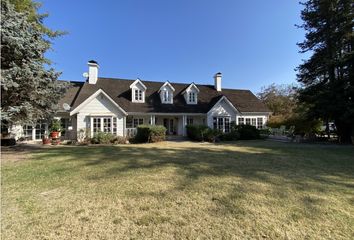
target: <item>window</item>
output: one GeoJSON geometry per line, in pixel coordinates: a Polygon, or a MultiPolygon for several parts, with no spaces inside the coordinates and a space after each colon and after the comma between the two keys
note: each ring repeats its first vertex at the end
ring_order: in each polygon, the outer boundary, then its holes
{"type": "Polygon", "coordinates": [[[103,132],[108,133],[112,132],[111,131],[111,122],[112,118],[110,116],[109,118],[105,117],[104,119],[103,117],[103,132]]]}
{"type": "Polygon", "coordinates": [[[250,118],[246,118],[246,125],[251,125],[251,119],[250,118]]]}
{"type": "Polygon", "coordinates": [[[187,117],[187,125],[193,125],[193,118],[189,117],[187,117]]]}
{"type": "Polygon", "coordinates": [[[252,126],[256,126],[256,118],[252,118],[251,120],[251,124],[252,126]]]}
{"type": "Polygon", "coordinates": [[[162,100],[163,103],[172,103],[172,92],[171,92],[167,90],[166,90],[161,93],[163,94],[162,97],[163,97],[162,100]]]}
{"type": "Polygon", "coordinates": [[[257,118],[257,127],[258,129],[262,129],[263,127],[263,118],[257,118]]]}
{"type": "Polygon", "coordinates": [[[93,133],[96,133],[101,131],[101,118],[95,118],[97,117],[93,118],[93,133]]]}
{"type": "Polygon", "coordinates": [[[113,134],[115,134],[116,136],[117,132],[117,118],[115,117],[113,117],[113,125],[112,123],[113,134]]]}
{"type": "Polygon", "coordinates": [[[33,134],[32,136],[33,130],[33,126],[31,125],[24,125],[23,128],[24,134],[24,138],[27,140],[33,140],[32,137],[33,139],[33,134]]]}
{"type": "Polygon", "coordinates": [[[139,89],[135,89],[135,101],[143,101],[143,91],[139,89]]]}
{"type": "Polygon", "coordinates": [[[131,116],[127,116],[126,121],[126,128],[132,128],[133,126],[133,118],[131,116]]]}
{"type": "Polygon", "coordinates": [[[196,93],[194,92],[189,92],[188,95],[188,102],[191,103],[196,103],[197,101],[196,93]]]}
{"type": "Polygon", "coordinates": [[[230,117],[214,117],[213,120],[213,125],[214,129],[217,129],[221,131],[226,133],[230,132],[230,117]]]}
{"type": "Polygon", "coordinates": [[[135,128],[140,125],[143,125],[144,123],[144,119],[142,118],[134,118],[133,121],[133,128],[135,128]]]}
{"type": "Polygon", "coordinates": [[[40,120],[41,121],[37,122],[35,129],[35,138],[38,139],[42,139],[44,137],[46,129],[46,125],[47,125],[44,121],[40,120]]]}
{"type": "Polygon", "coordinates": [[[225,133],[229,133],[230,131],[230,118],[225,118],[224,121],[224,131],[225,133]]]}
{"type": "Polygon", "coordinates": [[[240,117],[238,119],[238,125],[244,125],[244,118],[240,117]]]}

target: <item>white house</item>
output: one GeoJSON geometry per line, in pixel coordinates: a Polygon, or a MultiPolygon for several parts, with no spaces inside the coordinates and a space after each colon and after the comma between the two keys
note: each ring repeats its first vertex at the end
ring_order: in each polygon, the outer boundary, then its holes
{"type": "MultiPolygon", "coordinates": [[[[237,124],[247,124],[262,128],[266,125],[270,112],[267,107],[249,90],[227,89],[222,89],[222,74],[217,72],[214,77],[214,85],[203,85],[194,83],[186,84],[167,82],[146,81],[139,79],[134,80],[105,78],[98,77],[99,64],[94,61],[89,61],[88,78],[86,82],[71,82],[72,86],[62,98],[59,103],[60,110],[56,117],[60,118],[65,128],[64,137],[68,139],[76,139],[78,135],[83,133],[93,136],[97,131],[113,133],[120,136],[135,135],[137,125],[148,124],[165,125],[168,135],[186,135],[186,124],[202,124],[226,132],[230,131],[230,125],[233,121],[237,124]]],[[[16,128],[17,137],[22,136],[30,140],[41,139],[48,130],[47,124],[43,121],[34,126],[27,125],[16,128]]]]}

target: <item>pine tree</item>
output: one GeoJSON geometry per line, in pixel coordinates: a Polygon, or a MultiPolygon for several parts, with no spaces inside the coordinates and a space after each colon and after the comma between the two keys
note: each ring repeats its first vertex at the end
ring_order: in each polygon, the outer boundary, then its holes
{"type": "Polygon", "coordinates": [[[311,119],[334,120],[337,128],[340,141],[344,143],[350,142],[350,135],[354,136],[354,71],[353,67],[354,59],[354,51],[353,53],[354,41],[353,29],[354,25],[353,14],[354,5],[353,0],[309,0],[303,4],[304,8],[301,13],[301,17],[304,23],[300,26],[306,31],[304,42],[298,44],[302,52],[308,52],[313,55],[298,67],[298,80],[302,85],[302,89],[300,92],[300,100],[308,106],[307,116],[311,119]]]}
{"type": "Polygon", "coordinates": [[[56,79],[60,74],[51,68],[47,69],[45,63],[48,61],[44,58],[44,54],[50,47],[50,43],[46,38],[47,35],[39,28],[36,22],[28,21],[28,14],[16,12],[13,5],[6,0],[1,1],[1,105],[1,120],[2,124],[32,123],[40,119],[45,119],[53,115],[57,107],[57,103],[59,99],[65,91],[67,84],[56,79]]]}

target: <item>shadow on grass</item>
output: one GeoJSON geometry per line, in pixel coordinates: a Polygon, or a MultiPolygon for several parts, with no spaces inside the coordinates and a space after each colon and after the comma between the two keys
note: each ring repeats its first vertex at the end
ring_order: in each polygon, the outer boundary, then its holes
{"type": "MultiPolygon", "coordinates": [[[[87,176],[87,181],[105,180],[109,181],[116,176],[137,171],[152,171],[159,174],[166,168],[172,167],[180,177],[177,181],[175,186],[166,191],[181,191],[193,185],[196,181],[205,177],[236,177],[247,182],[254,182],[272,185],[273,189],[272,194],[281,200],[289,197],[288,187],[305,193],[311,191],[327,193],[333,190],[325,186],[334,185],[347,191],[352,191],[354,187],[354,149],[349,147],[325,148],[321,146],[313,146],[293,144],[258,142],[246,142],[226,144],[206,145],[193,143],[190,147],[175,147],[150,145],[106,146],[92,146],[51,148],[34,155],[36,161],[62,161],[63,166],[56,169],[57,173],[68,171],[73,173],[79,171],[83,168],[88,168],[93,172],[87,176]],[[68,167],[64,167],[66,162],[73,162],[68,167]],[[340,177],[344,182],[335,178],[340,177]]],[[[233,214],[242,214],[243,210],[233,203],[238,199],[241,199],[247,191],[257,191],[257,189],[243,188],[235,184],[227,195],[219,198],[215,197],[214,201],[233,214]]],[[[309,197],[303,197],[302,202],[312,215],[316,212],[315,206],[321,203],[320,199],[316,199],[309,197]]],[[[167,194],[160,191],[155,193],[141,191],[136,194],[148,194],[163,197],[167,194]]]]}

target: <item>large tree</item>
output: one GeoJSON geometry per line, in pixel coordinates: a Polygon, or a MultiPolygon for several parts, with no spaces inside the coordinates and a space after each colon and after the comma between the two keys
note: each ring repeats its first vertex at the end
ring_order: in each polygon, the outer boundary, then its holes
{"type": "Polygon", "coordinates": [[[354,54],[353,50],[354,44],[354,37],[353,33],[354,21],[354,5],[353,0],[309,0],[303,4],[304,8],[301,13],[301,17],[303,21],[302,28],[306,31],[305,40],[298,44],[302,52],[309,52],[311,57],[303,62],[298,68],[298,81],[302,84],[299,99],[308,106],[307,116],[311,119],[320,118],[324,120],[334,120],[337,128],[340,141],[344,143],[350,141],[350,136],[354,136],[354,54]]]}
{"type": "Polygon", "coordinates": [[[271,111],[273,116],[279,116],[281,115],[286,117],[292,115],[293,111],[296,106],[296,102],[297,88],[294,84],[284,84],[278,85],[273,83],[271,85],[263,87],[257,95],[261,101],[263,101],[271,111]]]}
{"type": "Polygon", "coordinates": [[[58,100],[65,91],[67,84],[58,80],[59,73],[45,64],[49,62],[44,56],[45,52],[50,48],[51,44],[48,38],[54,36],[46,34],[46,30],[40,27],[41,22],[35,21],[29,19],[30,14],[25,11],[20,13],[15,10],[13,5],[7,0],[1,1],[1,102],[1,118],[2,124],[11,124],[35,122],[39,119],[48,118],[55,112],[58,100]]]}

